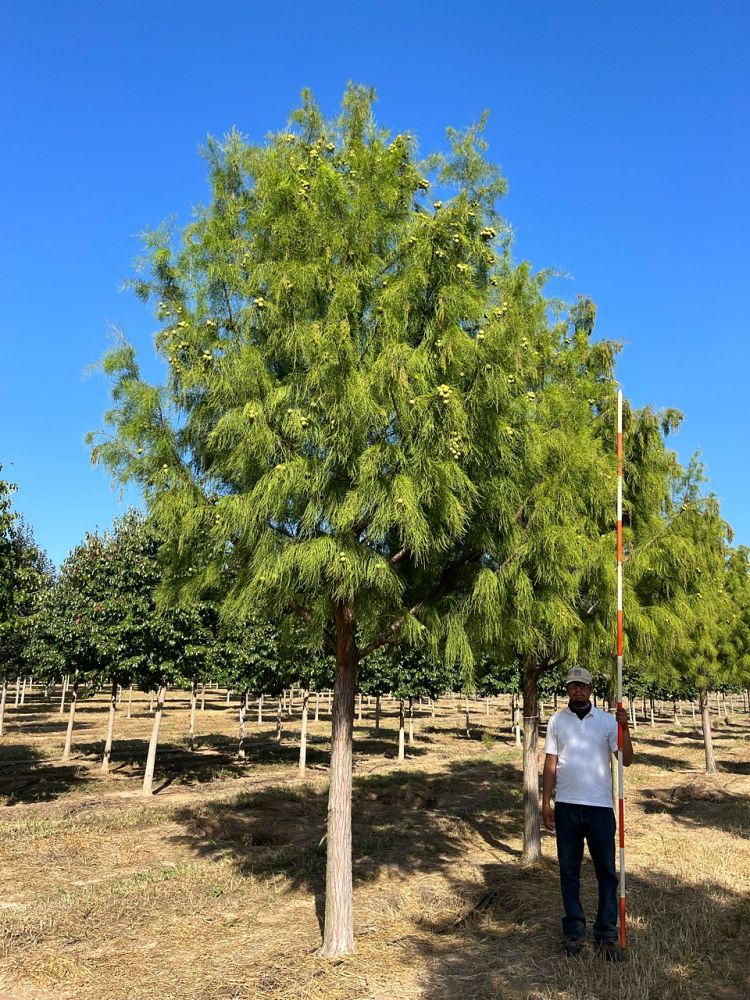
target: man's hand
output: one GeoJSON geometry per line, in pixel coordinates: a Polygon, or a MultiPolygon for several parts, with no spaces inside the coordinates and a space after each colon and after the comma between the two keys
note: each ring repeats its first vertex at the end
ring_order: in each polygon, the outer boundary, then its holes
{"type": "Polygon", "coordinates": [[[629,729],[629,719],[627,710],[624,708],[618,708],[615,713],[615,719],[621,725],[622,731],[623,764],[626,768],[633,762],[634,754],[629,729]]]}
{"type": "Polygon", "coordinates": [[[629,718],[628,711],[623,707],[616,709],[615,718],[618,723],[622,725],[623,729],[626,730],[629,728],[629,718]]]}
{"type": "Polygon", "coordinates": [[[543,821],[547,830],[554,833],[555,827],[554,809],[551,803],[543,805],[543,821]]]}

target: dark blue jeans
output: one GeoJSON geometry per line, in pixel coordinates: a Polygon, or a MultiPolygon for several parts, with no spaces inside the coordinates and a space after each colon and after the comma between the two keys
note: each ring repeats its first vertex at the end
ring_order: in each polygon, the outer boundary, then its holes
{"type": "Polygon", "coordinates": [[[598,883],[598,910],[593,930],[595,941],[617,941],[618,891],[618,878],[615,866],[615,821],[613,808],[556,802],[554,810],[557,848],[564,913],[562,924],[563,933],[567,938],[576,939],[584,938],[586,931],[586,918],[580,899],[580,877],[584,840],[587,844],[593,862],[598,883]]]}

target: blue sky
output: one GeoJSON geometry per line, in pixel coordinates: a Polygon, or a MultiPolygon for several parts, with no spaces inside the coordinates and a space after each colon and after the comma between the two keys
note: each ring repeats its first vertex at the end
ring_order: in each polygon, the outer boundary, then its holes
{"type": "Polygon", "coordinates": [[[103,376],[83,374],[102,354],[114,325],[123,328],[153,372],[153,317],[121,286],[139,249],[137,233],[174,213],[182,223],[208,192],[198,148],[208,133],[221,134],[236,126],[254,140],[283,125],[303,86],[311,87],[326,112],[333,113],[348,79],[371,85],[379,91],[378,117],[384,126],[417,134],[424,153],[442,145],[445,125],[465,126],[489,107],[491,155],[510,179],[503,210],[516,231],[516,256],[571,275],[554,288],[572,299],[584,291],[599,304],[598,334],[627,342],[617,374],[635,405],[676,406],[687,416],[675,443],[683,460],[699,449],[738,541],[750,545],[746,429],[750,410],[746,388],[750,359],[745,303],[748,269],[750,146],[748,125],[750,6],[739,2],[571,2],[391,3],[189,2],[48,2],[7,0],[0,11],[0,76],[4,149],[0,164],[2,239],[0,243],[0,457],[4,475],[20,484],[16,502],[56,564],[90,529],[107,527],[123,507],[102,469],[92,469],[83,434],[100,426],[109,391],[103,376]]]}

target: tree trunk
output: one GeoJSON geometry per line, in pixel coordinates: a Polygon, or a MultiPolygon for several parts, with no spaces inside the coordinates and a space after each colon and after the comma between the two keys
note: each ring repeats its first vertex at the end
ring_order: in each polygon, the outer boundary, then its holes
{"type": "Polygon", "coordinates": [[[152,793],[153,781],[158,741],[159,731],[161,723],[166,690],[165,685],[160,685],[156,702],[156,706],[149,745],[143,784],[143,796],[150,796],[152,793]]]}
{"type": "Polygon", "coordinates": [[[470,719],[470,715],[469,700],[468,695],[465,695],[465,703],[464,707],[465,713],[465,729],[467,738],[471,738],[470,719]]]}
{"type": "Polygon", "coordinates": [[[526,659],[523,666],[523,764],[524,786],[523,792],[524,810],[524,839],[522,859],[526,864],[539,861],[541,857],[539,792],[538,739],[538,671],[532,660],[526,659]]]}
{"type": "Polygon", "coordinates": [[[699,695],[700,699],[700,711],[703,733],[706,763],[706,774],[716,774],[716,765],[714,752],[709,708],[708,701],[708,691],[702,688],[699,695]]]}
{"type": "Polygon", "coordinates": [[[128,702],[127,713],[126,717],[130,720],[132,713],[132,700],[133,686],[131,683],[129,686],[128,702]]]}
{"type": "Polygon", "coordinates": [[[78,682],[77,680],[73,683],[70,701],[69,714],[69,718],[67,727],[66,738],[62,759],[63,762],[67,762],[70,758],[72,743],[72,738],[77,698],[78,682]]]}
{"type": "Polygon", "coordinates": [[[354,610],[342,601],[337,601],[334,606],[337,637],[334,712],[332,722],[331,758],[328,808],[325,919],[321,956],[331,958],[350,953],[354,948],[353,919],[351,808],[352,792],[353,718],[357,663],[354,610]]]}
{"type": "Polygon", "coordinates": [[[259,727],[263,722],[263,714],[262,716],[263,708],[263,694],[261,694],[258,699],[258,715],[257,720],[259,727]]]}
{"type": "Polygon", "coordinates": [[[314,721],[317,722],[319,721],[320,699],[320,692],[316,690],[314,721]]]}
{"type": "Polygon", "coordinates": [[[26,689],[27,685],[27,679],[24,675],[22,684],[20,700],[20,706],[24,706],[25,702],[26,689]]]}
{"type": "Polygon", "coordinates": [[[194,679],[192,683],[191,690],[190,718],[188,736],[189,749],[193,751],[194,747],[195,723],[197,703],[197,681],[194,679]]]}
{"type": "Polygon", "coordinates": [[[248,691],[246,688],[242,693],[240,701],[239,712],[239,729],[238,752],[237,754],[238,760],[244,760],[246,756],[244,747],[245,731],[245,722],[248,699],[248,691]]]}
{"type": "Polygon", "coordinates": [[[436,715],[436,706],[435,699],[430,697],[431,718],[435,719],[436,715]]]}
{"type": "Polygon", "coordinates": [[[279,696],[277,703],[277,712],[276,729],[275,740],[280,743],[282,736],[282,723],[283,703],[282,696],[279,696]]]}
{"type": "MultiPolygon", "coordinates": [[[[20,694],[20,676],[17,676],[16,683],[14,708],[17,708],[19,706],[20,694]]],[[[64,707],[61,707],[60,711],[62,715],[63,710],[64,712],[64,707]]],[[[63,701],[64,699],[64,692],[63,694],[63,701]]]]}
{"type": "Polygon", "coordinates": [[[409,746],[412,747],[414,746],[414,732],[413,721],[414,717],[413,702],[413,698],[409,697],[409,746]]]}
{"type": "Polygon", "coordinates": [[[206,687],[204,682],[201,682],[201,702],[200,711],[203,712],[205,711],[205,705],[206,687]]]}
{"type": "Polygon", "coordinates": [[[7,679],[4,678],[2,685],[2,693],[0,699],[0,737],[4,736],[4,718],[7,694],[7,679]]]}
{"type": "Polygon", "coordinates": [[[677,726],[681,727],[682,723],[678,715],[677,697],[672,697],[673,715],[673,723],[677,726]]]}
{"type": "Polygon", "coordinates": [[[377,733],[380,729],[381,709],[381,695],[379,692],[376,694],[375,711],[375,730],[377,733]]]}
{"type": "Polygon", "coordinates": [[[289,691],[287,708],[289,717],[292,717],[293,713],[293,687],[290,687],[289,691]]]}
{"type": "Polygon", "coordinates": [[[363,710],[362,699],[362,694],[361,691],[358,695],[357,716],[358,721],[361,722],[363,721],[363,715],[362,708],[363,710]]]}
{"type": "Polygon", "coordinates": [[[101,769],[104,774],[108,774],[110,768],[114,728],[117,702],[118,685],[116,680],[112,680],[112,684],[108,717],[108,723],[102,763],[101,769]]]}
{"type": "Polygon", "coordinates": [[[404,702],[402,697],[399,703],[399,725],[398,748],[398,761],[404,761],[405,757],[405,737],[404,714],[404,702]]]}
{"type": "Polygon", "coordinates": [[[308,723],[308,714],[309,692],[306,688],[301,691],[302,701],[301,734],[300,740],[299,771],[300,777],[304,777],[306,770],[307,737],[308,723]]]}
{"type": "Polygon", "coordinates": [[[327,694],[328,704],[328,714],[330,715],[332,711],[332,693],[330,689],[329,689],[327,694]]]}

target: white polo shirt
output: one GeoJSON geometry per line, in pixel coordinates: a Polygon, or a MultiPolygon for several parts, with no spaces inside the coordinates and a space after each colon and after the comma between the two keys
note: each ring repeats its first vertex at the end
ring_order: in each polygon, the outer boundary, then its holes
{"type": "Polygon", "coordinates": [[[614,716],[593,706],[582,720],[568,707],[558,712],[549,719],[545,744],[545,753],[557,755],[556,789],[554,801],[576,804],[609,807],[613,806],[610,755],[617,751],[617,723],[614,716]]]}

